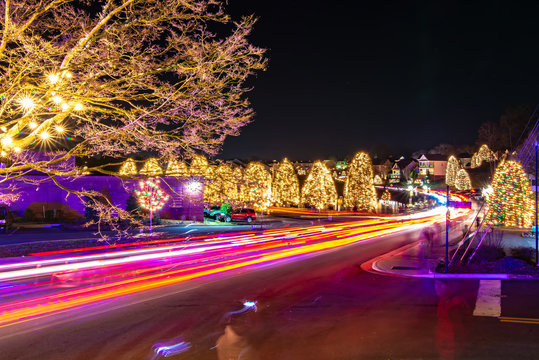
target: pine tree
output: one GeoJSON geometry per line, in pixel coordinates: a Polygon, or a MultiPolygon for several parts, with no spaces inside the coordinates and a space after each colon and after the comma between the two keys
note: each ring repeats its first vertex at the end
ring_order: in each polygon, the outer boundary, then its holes
{"type": "Polygon", "coordinates": [[[511,160],[507,160],[500,163],[495,171],[492,183],[493,192],[487,200],[487,205],[489,209],[488,216],[490,222],[496,225],[500,225],[514,227],[529,227],[533,225],[534,212],[533,193],[532,193],[530,181],[522,167],[519,163],[511,160]]]}
{"type": "Polygon", "coordinates": [[[221,204],[225,202],[234,204],[237,200],[238,197],[237,192],[237,183],[234,177],[234,171],[229,165],[225,164],[220,164],[215,170],[213,174],[212,181],[212,190],[211,197],[208,201],[214,204],[221,204]]]}
{"type": "Polygon", "coordinates": [[[487,162],[492,162],[497,160],[497,157],[495,153],[485,144],[479,148],[478,152],[474,153],[471,160],[471,167],[474,168],[480,167],[484,161],[487,162]]]}
{"type": "Polygon", "coordinates": [[[212,180],[213,170],[205,156],[201,155],[195,155],[192,160],[189,172],[191,176],[201,177],[204,184],[204,202],[209,203],[215,198],[215,189],[212,180]]]}
{"type": "Polygon", "coordinates": [[[457,178],[457,174],[459,170],[459,163],[457,159],[453,156],[450,156],[448,160],[446,171],[446,185],[453,186],[455,186],[455,183],[457,178]]]}
{"type": "Polygon", "coordinates": [[[277,167],[273,182],[272,191],[273,201],[276,206],[282,206],[299,205],[300,200],[299,187],[299,181],[294,168],[291,162],[285,158],[277,167]]]}
{"type": "Polygon", "coordinates": [[[357,153],[352,160],[348,169],[348,176],[345,184],[344,193],[344,207],[349,208],[356,208],[363,211],[375,211],[377,200],[374,184],[374,178],[372,164],[371,160],[368,154],[364,153],[357,153]]]}
{"type": "Polygon", "coordinates": [[[315,161],[307,178],[302,189],[301,202],[304,204],[309,204],[314,206],[318,209],[323,209],[336,204],[337,200],[337,193],[334,181],[330,173],[325,164],[320,161],[315,161]]]}
{"type": "Polygon", "coordinates": [[[391,201],[391,195],[388,189],[386,188],[381,197],[381,201],[386,201],[384,202],[391,201]]]}
{"type": "Polygon", "coordinates": [[[468,173],[465,169],[460,169],[457,174],[455,184],[456,189],[461,191],[468,190],[472,189],[472,186],[470,177],[468,173]]]}
{"type": "Polygon", "coordinates": [[[143,167],[139,173],[139,174],[149,176],[155,176],[162,175],[163,171],[159,164],[157,159],[153,158],[150,158],[145,162],[143,167]]]}
{"type": "Polygon", "coordinates": [[[264,165],[258,162],[250,162],[244,173],[241,189],[241,193],[242,201],[250,206],[253,206],[259,208],[265,208],[271,205],[271,175],[264,165]]]}
{"type": "Polygon", "coordinates": [[[176,159],[170,159],[168,163],[165,173],[168,176],[174,176],[181,177],[186,176],[190,173],[185,163],[181,162],[176,159]]]}
{"type": "Polygon", "coordinates": [[[119,175],[122,176],[132,176],[137,174],[136,164],[132,158],[128,158],[122,165],[119,171],[119,175]]]}

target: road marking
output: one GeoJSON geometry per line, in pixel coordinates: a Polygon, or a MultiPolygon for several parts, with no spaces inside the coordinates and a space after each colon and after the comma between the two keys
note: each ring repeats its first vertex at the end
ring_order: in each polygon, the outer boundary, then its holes
{"type": "Polygon", "coordinates": [[[476,302],[475,308],[473,314],[475,316],[481,316],[500,317],[501,313],[501,280],[480,280],[478,292],[476,302]]]}
{"type": "Polygon", "coordinates": [[[499,319],[502,322],[520,323],[529,324],[535,324],[539,325],[539,318],[528,318],[508,317],[504,317],[500,316],[499,319]]]}

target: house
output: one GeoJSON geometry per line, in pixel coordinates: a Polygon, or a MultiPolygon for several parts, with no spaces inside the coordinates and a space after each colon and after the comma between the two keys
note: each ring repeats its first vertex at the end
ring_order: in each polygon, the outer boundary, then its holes
{"type": "Polygon", "coordinates": [[[387,180],[391,172],[392,172],[393,162],[388,159],[384,160],[378,159],[373,159],[373,174],[376,178],[377,175],[384,183],[387,180]]]}
{"type": "Polygon", "coordinates": [[[418,169],[418,179],[424,181],[428,183],[445,179],[447,164],[448,160],[447,156],[443,155],[435,154],[423,154],[418,160],[419,164],[418,169]]]}

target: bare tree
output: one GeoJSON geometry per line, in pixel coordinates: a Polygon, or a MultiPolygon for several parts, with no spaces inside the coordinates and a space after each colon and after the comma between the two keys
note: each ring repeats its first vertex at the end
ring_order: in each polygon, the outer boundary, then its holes
{"type": "MultiPolygon", "coordinates": [[[[265,68],[264,50],[251,45],[247,39],[256,20],[251,16],[232,23],[219,0],[118,0],[94,1],[48,0],[44,1],[24,0],[14,2],[6,0],[0,5],[2,16],[0,48],[0,152],[10,166],[0,169],[1,178],[24,177],[29,170],[36,169],[51,176],[63,175],[76,176],[83,174],[83,170],[57,166],[66,160],[79,156],[102,156],[119,157],[143,151],[158,154],[163,158],[190,157],[194,152],[217,153],[226,136],[239,134],[239,129],[251,120],[253,113],[245,94],[245,80],[255,72],[265,68]],[[27,150],[45,150],[65,150],[61,155],[36,160],[27,150]]],[[[84,170],[109,173],[102,165],[84,170]]]]}

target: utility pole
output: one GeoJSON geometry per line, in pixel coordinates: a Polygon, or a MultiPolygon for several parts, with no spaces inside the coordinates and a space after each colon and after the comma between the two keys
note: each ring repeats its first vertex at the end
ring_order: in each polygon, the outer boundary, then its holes
{"type": "Polygon", "coordinates": [[[445,262],[445,273],[448,273],[449,257],[448,246],[449,248],[449,240],[450,218],[450,212],[449,208],[450,200],[450,196],[449,185],[447,185],[446,192],[446,209],[447,207],[446,216],[446,231],[445,262]]]}
{"type": "Polygon", "coordinates": [[[539,240],[538,235],[539,237],[538,230],[538,195],[539,195],[537,189],[538,191],[538,144],[539,143],[535,142],[535,195],[535,239],[536,261],[536,266],[539,265],[539,240]]]}

